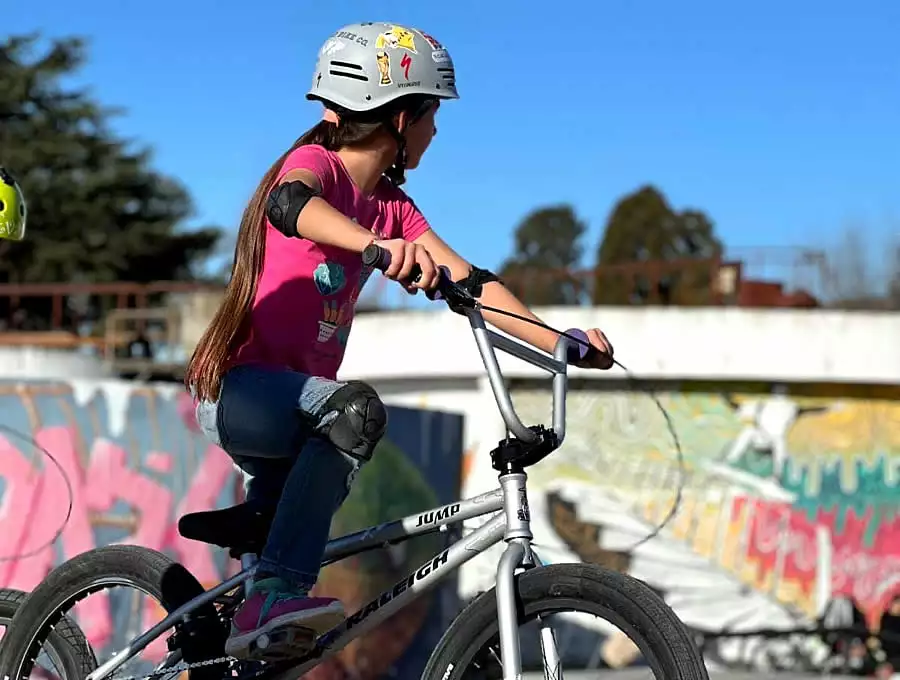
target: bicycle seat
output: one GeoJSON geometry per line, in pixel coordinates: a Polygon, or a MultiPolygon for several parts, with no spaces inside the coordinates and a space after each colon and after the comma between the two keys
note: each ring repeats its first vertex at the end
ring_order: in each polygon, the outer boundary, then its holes
{"type": "Polygon", "coordinates": [[[181,517],[178,522],[178,533],[185,538],[215,545],[229,549],[231,556],[236,558],[245,553],[261,553],[269,532],[274,515],[275,508],[266,509],[254,504],[243,503],[223,509],[190,513],[181,517]]]}

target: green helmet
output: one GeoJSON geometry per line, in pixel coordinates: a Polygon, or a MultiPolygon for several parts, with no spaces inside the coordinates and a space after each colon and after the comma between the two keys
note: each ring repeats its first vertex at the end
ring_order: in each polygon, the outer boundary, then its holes
{"type": "Polygon", "coordinates": [[[0,165],[0,238],[19,240],[24,238],[26,229],[27,209],[25,198],[18,184],[9,172],[0,165]]]}

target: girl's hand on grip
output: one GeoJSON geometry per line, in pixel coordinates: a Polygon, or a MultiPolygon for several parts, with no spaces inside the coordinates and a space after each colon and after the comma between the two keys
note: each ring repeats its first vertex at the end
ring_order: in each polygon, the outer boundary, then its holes
{"type": "Polygon", "coordinates": [[[391,262],[384,273],[387,278],[400,282],[408,292],[415,294],[419,289],[428,291],[433,289],[437,286],[439,279],[439,270],[437,265],[423,246],[400,239],[394,239],[385,241],[380,241],[376,244],[389,251],[391,255],[391,262]]]}

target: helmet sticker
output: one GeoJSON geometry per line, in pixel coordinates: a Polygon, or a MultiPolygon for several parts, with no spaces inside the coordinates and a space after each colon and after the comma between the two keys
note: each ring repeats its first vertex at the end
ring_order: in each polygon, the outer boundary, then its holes
{"type": "Polygon", "coordinates": [[[403,70],[405,80],[409,81],[409,69],[413,62],[411,57],[406,53],[404,53],[402,59],[401,57],[400,65],[403,70]]]}
{"type": "Polygon", "coordinates": [[[429,44],[433,50],[443,50],[443,45],[438,41],[430,35],[422,31],[419,31],[424,38],[429,44]]]}
{"type": "Polygon", "coordinates": [[[404,49],[416,54],[417,52],[415,41],[414,33],[408,29],[398,26],[393,26],[387,31],[380,34],[376,40],[376,47],[379,48],[404,49]]]}
{"type": "Polygon", "coordinates": [[[321,55],[331,56],[338,52],[346,48],[346,41],[332,37],[326,42],[321,51],[321,55]]]}
{"type": "Polygon", "coordinates": [[[388,86],[393,84],[390,71],[390,56],[385,50],[381,50],[376,53],[376,61],[380,76],[379,85],[382,86],[388,86]]]}

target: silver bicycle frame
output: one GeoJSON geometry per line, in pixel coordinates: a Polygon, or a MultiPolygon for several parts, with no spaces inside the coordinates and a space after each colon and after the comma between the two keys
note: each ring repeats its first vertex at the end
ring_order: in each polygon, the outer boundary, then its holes
{"type": "MultiPolygon", "coordinates": [[[[274,680],[293,680],[337,653],[353,640],[372,629],[436,585],[444,578],[470,560],[503,540],[507,545],[497,565],[496,593],[503,680],[521,680],[521,667],[514,576],[517,568],[542,565],[531,546],[532,539],[525,473],[499,474],[500,488],[477,496],[333,539],[326,546],[322,564],[329,564],[364,551],[405,541],[410,538],[446,529],[463,521],[493,513],[498,513],[483,525],[438,554],[317,640],[316,647],[289,667],[265,676],[274,680]]],[[[536,436],[517,416],[499,366],[495,348],[508,353],[543,369],[553,375],[553,428],[561,445],[565,435],[565,402],[567,383],[567,352],[572,340],[560,335],[552,357],[486,328],[482,313],[477,310],[466,310],[498,407],[509,432],[524,442],[535,442],[536,436]]],[[[256,555],[243,555],[241,572],[178,608],[88,675],[87,680],[104,680],[166,631],[190,616],[191,612],[236,588],[253,576],[256,555]]],[[[551,628],[541,621],[541,638],[546,667],[558,667],[558,656],[551,628]]],[[[171,655],[163,664],[163,668],[179,660],[171,655]]],[[[563,680],[558,669],[552,677],[563,680]]]]}

